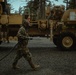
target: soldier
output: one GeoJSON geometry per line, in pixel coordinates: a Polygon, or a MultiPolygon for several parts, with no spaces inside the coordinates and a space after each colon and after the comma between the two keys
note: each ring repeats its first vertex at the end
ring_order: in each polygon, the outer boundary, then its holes
{"type": "MultiPolygon", "coordinates": [[[[14,60],[13,65],[13,69],[18,69],[17,64],[18,60],[22,57],[24,57],[28,62],[31,67],[31,69],[32,67],[34,71],[35,70],[39,67],[41,67],[39,65],[35,65],[32,60],[32,56],[27,46],[28,42],[28,41],[27,37],[28,39],[28,34],[26,32],[26,28],[25,30],[26,26],[30,25],[29,24],[27,20],[25,20],[24,20],[22,25],[17,34],[18,40],[17,53],[17,54],[14,60]]],[[[24,17],[27,19],[28,15],[27,17],[24,17]]]]}

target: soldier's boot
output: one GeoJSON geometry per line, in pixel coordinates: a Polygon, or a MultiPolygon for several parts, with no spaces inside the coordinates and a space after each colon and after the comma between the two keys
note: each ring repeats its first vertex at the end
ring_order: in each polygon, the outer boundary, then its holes
{"type": "Polygon", "coordinates": [[[17,65],[17,63],[13,63],[12,66],[13,69],[20,69],[17,65]]]}
{"type": "Polygon", "coordinates": [[[35,65],[31,68],[33,68],[33,70],[37,70],[40,66],[41,65],[35,65]]]}
{"type": "Polygon", "coordinates": [[[28,61],[30,65],[33,70],[37,70],[40,66],[41,65],[37,65],[33,64],[32,60],[28,61]]]}

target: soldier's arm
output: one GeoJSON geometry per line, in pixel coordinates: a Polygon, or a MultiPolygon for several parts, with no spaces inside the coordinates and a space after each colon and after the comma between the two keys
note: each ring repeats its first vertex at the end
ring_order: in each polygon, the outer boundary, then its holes
{"type": "Polygon", "coordinates": [[[25,39],[27,36],[27,34],[24,28],[20,28],[17,35],[18,38],[25,39]]]}

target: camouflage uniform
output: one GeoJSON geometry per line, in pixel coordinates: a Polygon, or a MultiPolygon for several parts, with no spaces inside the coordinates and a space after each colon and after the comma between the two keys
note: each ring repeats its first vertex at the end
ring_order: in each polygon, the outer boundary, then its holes
{"type": "Polygon", "coordinates": [[[30,52],[29,51],[29,50],[27,46],[28,42],[28,39],[26,39],[28,36],[27,32],[26,34],[25,25],[24,24],[29,24],[26,22],[24,23],[23,24],[23,25],[19,30],[17,35],[18,37],[18,41],[17,54],[16,58],[14,60],[13,64],[13,68],[16,69],[18,67],[16,67],[18,60],[22,57],[24,57],[28,62],[33,69],[34,69],[39,66],[35,66],[32,61],[32,56],[30,52]]]}

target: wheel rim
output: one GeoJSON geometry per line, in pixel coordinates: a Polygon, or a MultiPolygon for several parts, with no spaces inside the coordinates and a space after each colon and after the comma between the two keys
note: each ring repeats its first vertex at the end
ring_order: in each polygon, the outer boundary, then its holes
{"type": "Polygon", "coordinates": [[[70,37],[64,37],[62,41],[63,46],[67,48],[71,47],[73,44],[73,39],[70,37]]]}

